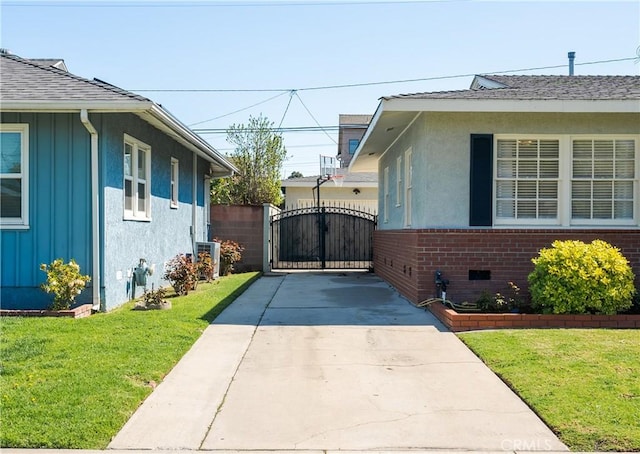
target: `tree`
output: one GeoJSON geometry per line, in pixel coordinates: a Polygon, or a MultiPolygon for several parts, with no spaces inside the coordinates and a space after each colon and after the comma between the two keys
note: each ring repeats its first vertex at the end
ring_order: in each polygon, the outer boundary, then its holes
{"type": "Polygon", "coordinates": [[[287,178],[290,179],[295,178],[299,178],[303,177],[303,174],[301,172],[297,171],[293,171],[289,177],[287,178]]]}
{"type": "Polygon", "coordinates": [[[225,179],[215,180],[212,184],[212,202],[220,204],[257,205],[268,203],[279,205],[282,201],[282,196],[280,188],[280,178],[282,166],[287,155],[282,136],[273,131],[273,123],[261,115],[257,118],[250,117],[248,124],[231,125],[227,132],[227,141],[235,147],[229,158],[238,169],[240,174],[225,179]]]}

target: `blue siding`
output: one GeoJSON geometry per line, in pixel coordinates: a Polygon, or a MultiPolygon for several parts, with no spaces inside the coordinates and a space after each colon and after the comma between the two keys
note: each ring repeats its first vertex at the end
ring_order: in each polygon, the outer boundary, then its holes
{"type": "MultiPolygon", "coordinates": [[[[148,279],[148,287],[169,285],[162,278],[165,263],[178,253],[192,253],[191,227],[192,215],[192,169],[194,156],[192,152],[134,115],[103,114],[90,117],[95,124],[101,124],[101,162],[103,166],[104,187],[103,198],[104,232],[103,280],[106,309],[112,309],[131,298],[131,283],[130,274],[141,258],[146,258],[148,265],[155,265],[155,274],[148,279]],[[151,222],[123,220],[123,141],[125,133],[151,146],[151,222]],[[170,208],[170,170],[172,157],[179,160],[179,205],[177,209],[170,208]]],[[[209,164],[199,158],[198,163],[198,217],[203,219],[204,203],[204,176],[209,164]]],[[[198,224],[196,241],[204,241],[207,235],[198,224]]],[[[136,297],[142,292],[138,288],[136,297]]]]}
{"type": "MultiPolygon", "coordinates": [[[[90,139],[77,114],[2,113],[1,123],[29,123],[29,208],[30,228],[26,230],[0,229],[1,250],[0,255],[2,263],[0,274],[1,285],[0,296],[3,308],[45,308],[52,299],[38,288],[44,280],[45,275],[39,268],[40,263],[49,263],[56,258],[62,258],[66,261],[73,258],[79,263],[84,274],[91,274],[90,185],[90,139]]],[[[78,301],[87,301],[90,297],[90,291],[85,290],[78,301]]]]}

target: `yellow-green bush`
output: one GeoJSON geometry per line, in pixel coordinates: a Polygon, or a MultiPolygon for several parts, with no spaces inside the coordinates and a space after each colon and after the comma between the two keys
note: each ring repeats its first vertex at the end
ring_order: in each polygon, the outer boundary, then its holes
{"type": "Polygon", "coordinates": [[[532,259],[535,269],[528,277],[530,291],[534,308],[541,309],[544,313],[569,314],[589,313],[612,314],[627,309],[631,306],[634,293],[634,275],[628,261],[617,248],[602,240],[595,240],[587,245],[583,241],[568,240],[566,241],[554,241],[551,248],[540,249],[538,257],[532,259]]]}

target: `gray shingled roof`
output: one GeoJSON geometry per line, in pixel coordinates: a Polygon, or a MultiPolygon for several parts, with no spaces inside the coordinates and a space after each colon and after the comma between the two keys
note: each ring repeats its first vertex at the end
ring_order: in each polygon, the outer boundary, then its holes
{"type": "Polygon", "coordinates": [[[137,101],[150,102],[149,99],[97,80],[88,80],[52,66],[46,66],[12,55],[1,54],[0,59],[0,98],[1,102],[18,101],[72,101],[76,100],[91,101],[137,101]]]}
{"type": "Polygon", "coordinates": [[[382,99],[454,99],[519,100],[640,100],[640,76],[541,76],[519,75],[484,75],[476,77],[471,89],[463,90],[406,94],[385,97],[382,99]]]}

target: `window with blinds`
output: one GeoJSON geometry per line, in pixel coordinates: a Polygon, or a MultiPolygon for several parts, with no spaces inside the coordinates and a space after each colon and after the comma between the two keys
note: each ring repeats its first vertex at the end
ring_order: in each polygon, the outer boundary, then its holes
{"type": "Polygon", "coordinates": [[[580,139],[572,141],[571,215],[572,220],[578,221],[583,220],[634,220],[634,188],[636,153],[635,139],[580,139]]]}
{"type": "Polygon", "coordinates": [[[557,223],[559,214],[558,207],[560,170],[560,139],[542,139],[534,138],[510,139],[498,139],[496,143],[496,220],[500,223],[520,222],[524,220],[534,223],[557,223]]]}

